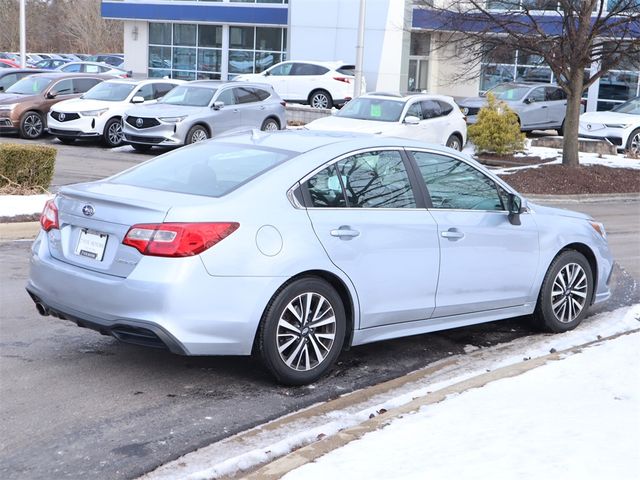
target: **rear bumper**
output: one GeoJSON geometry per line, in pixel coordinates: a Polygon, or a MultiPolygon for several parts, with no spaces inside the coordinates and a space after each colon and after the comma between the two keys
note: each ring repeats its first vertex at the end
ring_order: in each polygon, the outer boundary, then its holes
{"type": "Polygon", "coordinates": [[[129,343],[148,346],[166,348],[172,352],[187,355],[251,355],[254,337],[264,309],[272,295],[286,279],[281,277],[225,277],[208,275],[200,257],[187,257],[179,259],[164,259],[157,257],[144,257],[126,278],[99,273],[55,259],[50,255],[47,235],[41,231],[32,248],[29,279],[26,288],[32,298],[57,316],[129,343]]]}

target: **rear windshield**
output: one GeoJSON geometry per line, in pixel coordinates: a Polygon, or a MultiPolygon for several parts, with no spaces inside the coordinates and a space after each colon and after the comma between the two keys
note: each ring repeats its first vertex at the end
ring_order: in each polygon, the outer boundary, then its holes
{"type": "Polygon", "coordinates": [[[26,95],[32,95],[42,93],[52,81],[50,78],[35,76],[23,78],[23,79],[17,82],[7,89],[5,93],[10,93],[26,95]]]}
{"type": "Polygon", "coordinates": [[[338,72],[344,75],[355,76],[355,66],[353,65],[345,65],[335,70],[338,72]]]}
{"type": "Polygon", "coordinates": [[[215,142],[203,142],[191,147],[184,147],[163,155],[121,174],[111,178],[110,182],[158,190],[197,195],[216,197],[221,197],[295,155],[294,152],[215,142]]]}

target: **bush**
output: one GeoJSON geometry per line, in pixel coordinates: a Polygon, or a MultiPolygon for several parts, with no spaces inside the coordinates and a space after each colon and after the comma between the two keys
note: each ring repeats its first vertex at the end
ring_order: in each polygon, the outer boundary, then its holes
{"type": "Polygon", "coordinates": [[[488,105],[480,109],[476,123],[468,128],[468,136],[475,146],[476,153],[492,153],[500,155],[511,154],[524,149],[526,135],[520,131],[520,126],[517,115],[508,106],[505,102],[499,101],[490,93],[487,95],[488,105]]]}
{"type": "Polygon", "coordinates": [[[2,143],[0,147],[0,191],[6,193],[21,194],[36,190],[45,191],[49,188],[53,175],[57,150],[52,147],[36,145],[10,144],[2,143]]]}

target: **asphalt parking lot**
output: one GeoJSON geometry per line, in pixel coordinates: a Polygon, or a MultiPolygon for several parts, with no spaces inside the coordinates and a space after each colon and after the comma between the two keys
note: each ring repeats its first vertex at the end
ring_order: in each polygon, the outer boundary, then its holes
{"type": "MultiPolygon", "coordinates": [[[[1,385],[0,420],[4,433],[0,439],[0,477],[4,479],[49,479],[53,478],[116,479],[133,478],[187,452],[292,411],[410,372],[441,358],[464,353],[471,345],[482,348],[531,334],[526,317],[362,346],[344,353],[330,375],[310,387],[292,388],[277,386],[258,363],[243,357],[181,357],[161,351],[126,345],[56,318],[39,316],[24,289],[28,273],[29,242],[0,242],[0,379],[1,385]]],[[[148,159],[153,155],[110,150],[95,146],[65,146],[51,140],[44,140],[60,149],[53,187],[104,177],[148,159]]],[[[607,204],[568,204],[576,210],[591,210],[608,225],[612,248],[624,257],[623,267],[637,268],[639,230],[638,202],[615,202],[607,204]]],[[[614,296],[605,304],[593,309],[592,313],[640,301],[633,277],[618,267],[613,278],[614,296]]],[[[20,141],[1,137],[0,141],[20,141]]]]}

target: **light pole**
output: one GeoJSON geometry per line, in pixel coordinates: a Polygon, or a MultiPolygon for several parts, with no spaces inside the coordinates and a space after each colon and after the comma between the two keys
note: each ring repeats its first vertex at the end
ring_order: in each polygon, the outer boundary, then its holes
{"type": "Polygon", "coordinates": [[[20,9],[19,13],[20,21],[20,63],[22,68],[26,68],[26,25],[25,4],[26,0],[20,0],[20,9]]]}
{"type": "Polygon", "coordinates": [[[356,48],[355,82],[355,91],[354,93],[355,97],[359,97],[361,93],[363,70],[364,37],[365,26],[366,0],[360,0],[359,22],[358,29],[358,36],[356,48]]]}

